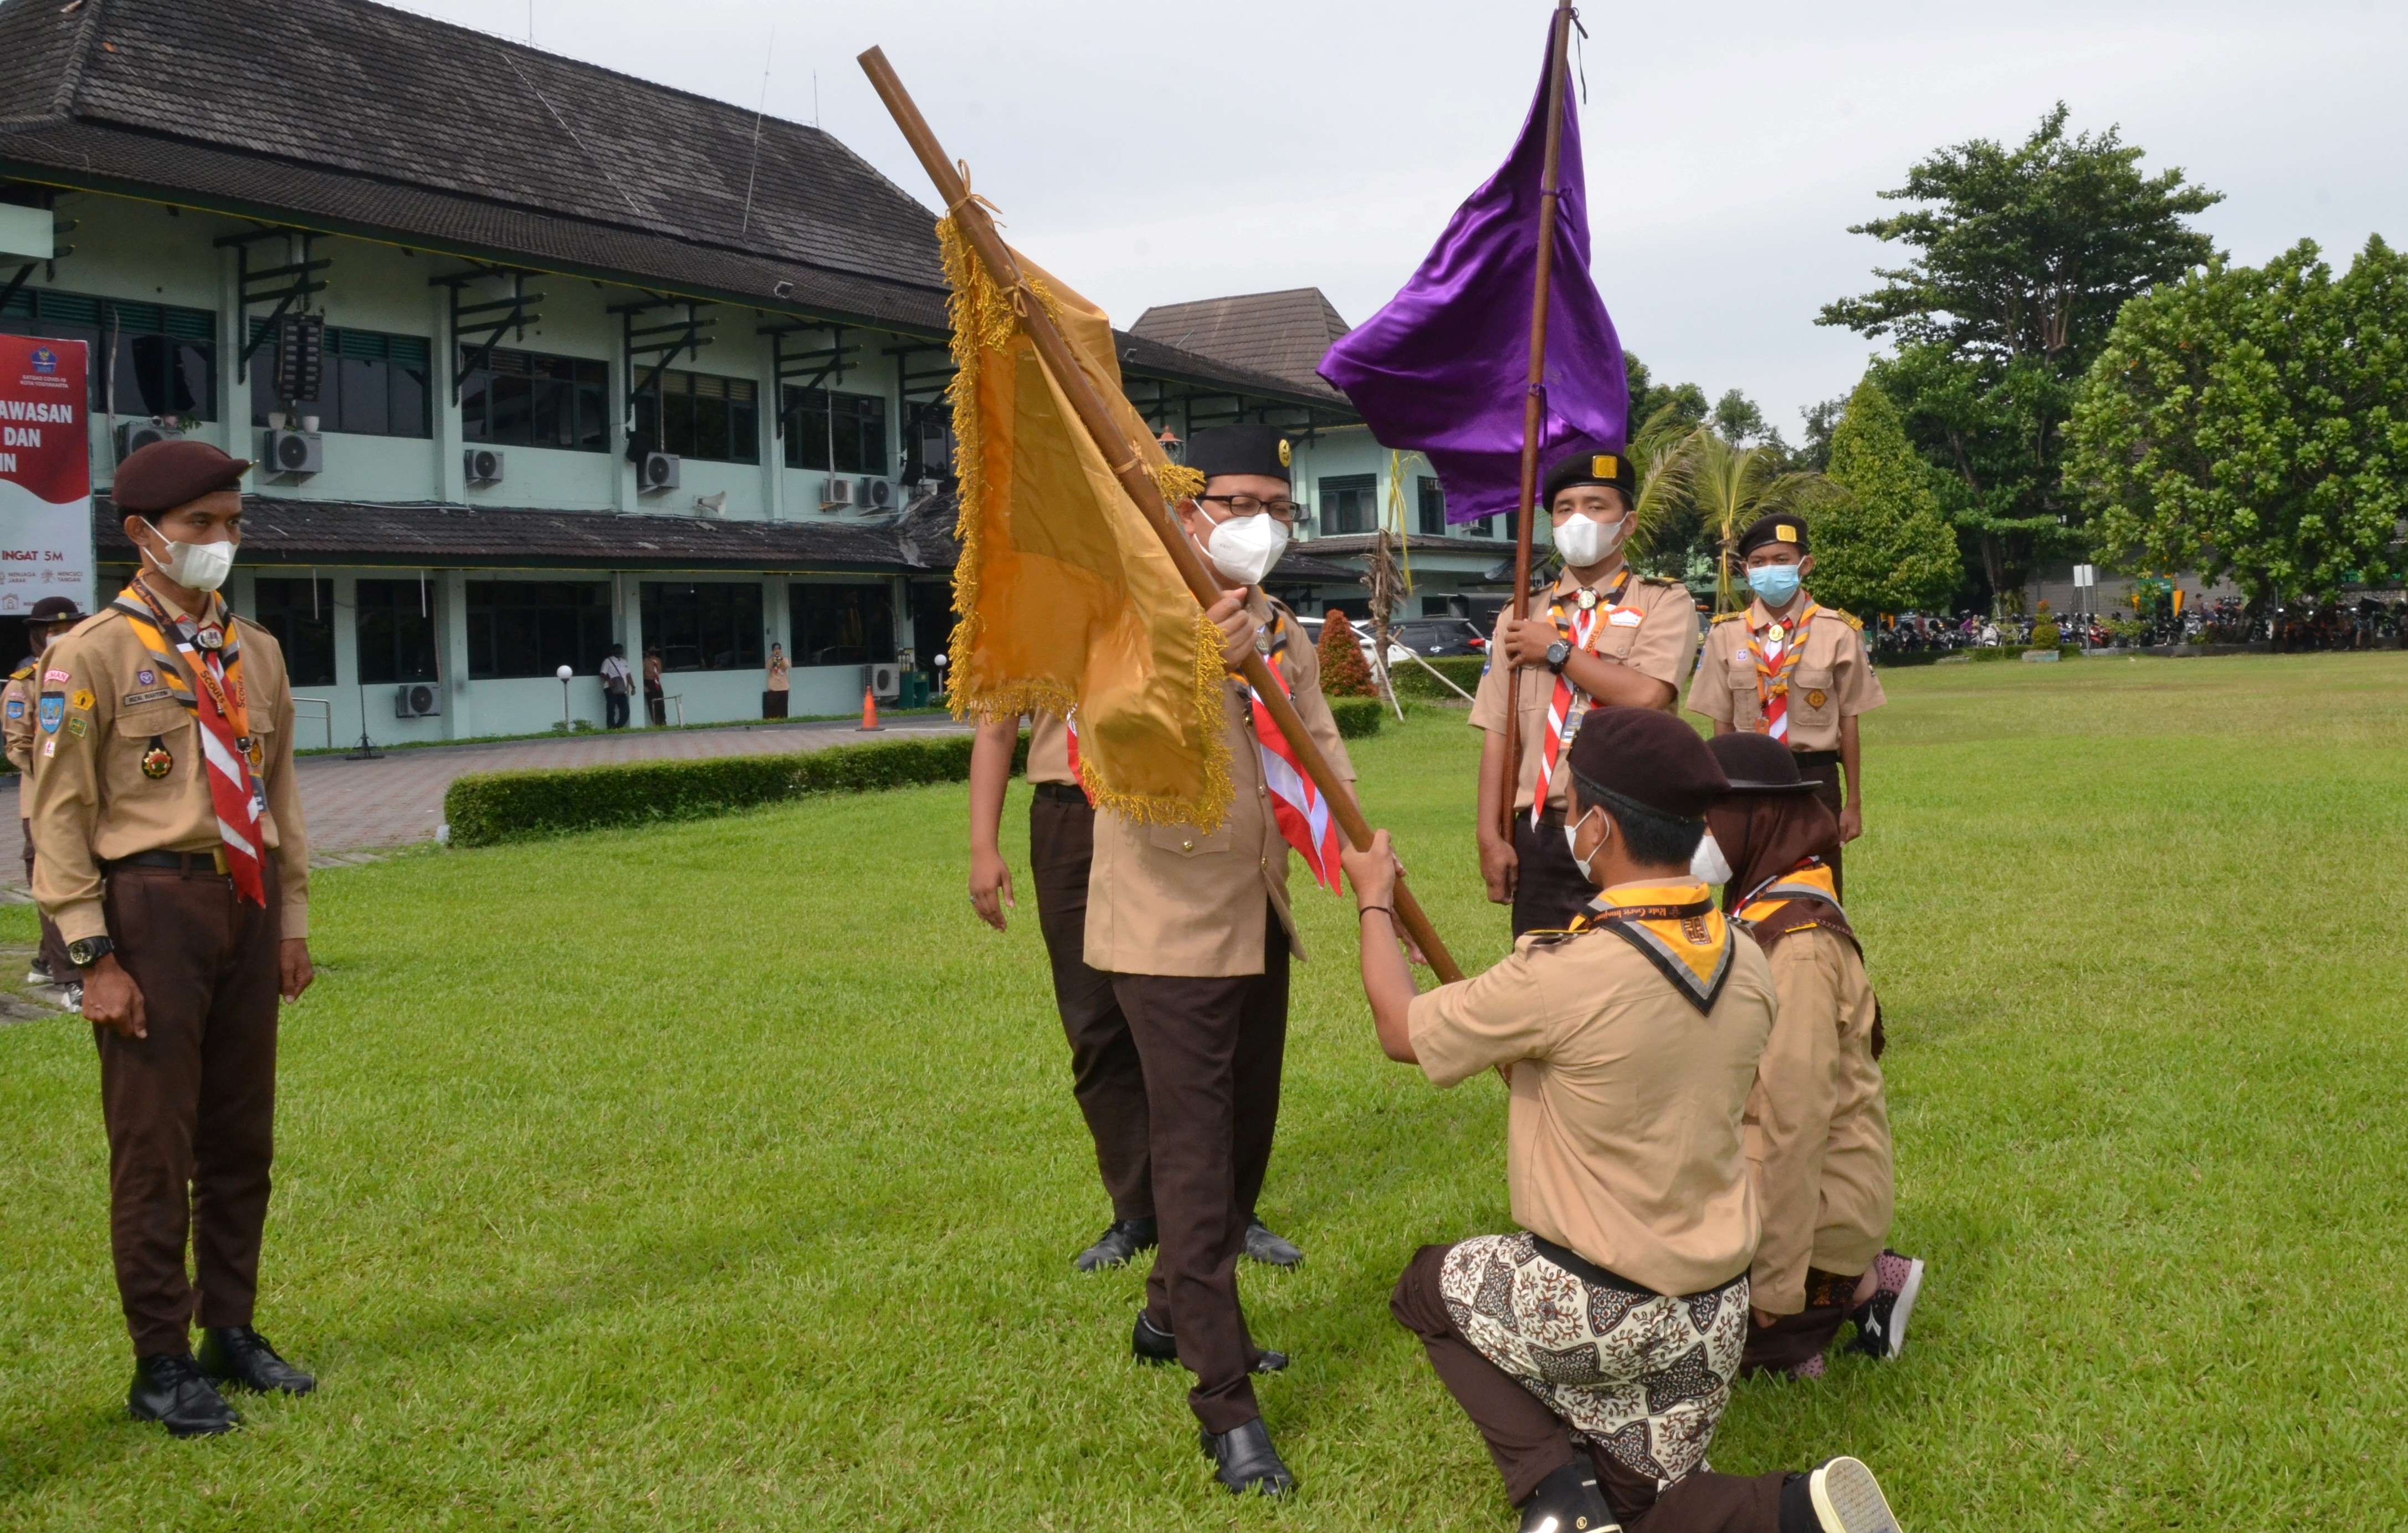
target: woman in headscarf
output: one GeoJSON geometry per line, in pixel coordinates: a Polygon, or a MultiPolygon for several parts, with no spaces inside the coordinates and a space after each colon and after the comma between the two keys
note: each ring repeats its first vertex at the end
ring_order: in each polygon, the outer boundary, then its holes
{"type": "Polygon", "coordinates": [[[1838,901],[1829,861],[1841,843],[1838,821],[1801,777],[1790,750],[1766,735],[1732,732],[1709,742],[1732,788],[1711,810],[1696,872],[1724,885],[1723,909],[1740,918],[1771,961],[1780,1009],[1746,1109],[1745,1129],[1763,1229],[1749,1278],[1755,1315],[1742,1370],[1816,1378],[1843,1321],[1856,1323],[1852,1349],[1882,1359],[1898,1355],[1921,1283],[1924,1264],[1885,1250],[1894,1203],[1892,1150],[1879,1057],[1883,1045],[1879,1005],[1867,977],[1859,945],[1838,901]]]}

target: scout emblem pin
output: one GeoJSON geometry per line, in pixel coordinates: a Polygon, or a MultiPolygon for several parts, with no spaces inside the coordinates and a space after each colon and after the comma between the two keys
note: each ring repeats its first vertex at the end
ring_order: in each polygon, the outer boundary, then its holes
{"type": "Polygon", "coordinates": [[[195,644],[201,650],[218,650],[222,645],[223,637],[222,631],[214,625],[199,629],[195,636],[195,644]]]}
{"type": "Polygon", "coordinates": [[[172,770],[174,762],[172,755],[165,746],[161,737],[154,736],[140,759],[140,769],[145,776],[152,780],[165,779],[172,770]]]}
{"type": "Polygon", "coordinates": [[[1582,611],[1593,610],[1598,601],[1595,590],[1584,588],[1579,594],[1578,605],[1582,611]]]}
{"type": "Polygon", "coordinates": [[[1827,693],[1820,689],[1808,691],[1806,701],[1810,708],[1821,709],[1827,701],[1827,693]]]}

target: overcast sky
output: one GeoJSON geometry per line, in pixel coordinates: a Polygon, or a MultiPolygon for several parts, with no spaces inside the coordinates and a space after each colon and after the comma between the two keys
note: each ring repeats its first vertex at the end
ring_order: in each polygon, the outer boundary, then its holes
{"type": "MultiPolygon", "coordinates": [[[[2119,125],[2153,170],[2174,165],[2228,197],[2200,223],[2234,258],[2254,264],[2308,236],[2341,266],[2373,232],[2408,241],[2408,5],[2397,0],[2028,0],[2013,7],[1939,0],[1834,0],[1820,6],[1727,0],[1711,7],[1588,4],[1584,124],[1597,282],[1627,343],[1664,379],[1745,389],[1794,441],[1799,408],[1852,387],[1872,343],[1812,323],[1822,302],[1871,286],[1870,268],[1897,253],[1846,228],[1887,209],[1874,195],[1935,147],[1982,137],[2018,142],[2059,97],[2080,130],[2119,125]]],[[[1454,208],[1503,158],[1541,67],[1548,0],[533,0],[538,47],[751,107],[763,95],[772,115],[814,119],[924,202],[933,195],[853,60],[881,44],[940,137],[1008,219],[1010,239],[1127,324],[1151,304],[1314,284],[1359,324],[1409,276],[1454,208]]],[[[527,0],[406,0],[408,7],[523,39],[527,0]]]]}

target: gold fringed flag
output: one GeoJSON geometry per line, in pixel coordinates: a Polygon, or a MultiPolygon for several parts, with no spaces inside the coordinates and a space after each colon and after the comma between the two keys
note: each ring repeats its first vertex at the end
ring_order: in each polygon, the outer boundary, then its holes
{"type": "Polygon", "coordinates": [[[1200,490],[1200,476],[1169,462],[1125,397],[1108,317],[1015,253],[1025,287],[1006,292],[991,279],[949,216],[938,227],[949,282],[955,376],[951,386],[960,495],[949,702],[956,717],[1005,717],[1039,710],[1075,717],[1081,775],[1096,804],[1139,820],[1218,827],[1232,794],[1226,733],[1226,683],[1218,637],[1150,525],[1121,484],[1025,333],[1018,305],[1042,303],[1168,499],[1200,490]]]}

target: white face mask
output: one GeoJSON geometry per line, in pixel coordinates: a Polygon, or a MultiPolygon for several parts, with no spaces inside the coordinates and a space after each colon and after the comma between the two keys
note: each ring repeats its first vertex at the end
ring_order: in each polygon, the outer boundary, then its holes
{"type": "Polygon", "coordinates": [[[1206,542],[1206,550],[1212,562],[1226,578],[1243,586],[1258,585],[1283,556],[1290,534],[1287,527],[1274,517],[1267,513],[1224,521],[1212,528],[1206,542]]]}
{"type": "Polygon", "coordinates": [[[207,593],[221,589],[234,563],[237,545],[232,540],[195,544],[163,539],[169,556],[163,561],[144,546],[143,553],[169,580],[188,589],[207,593]]]}
{"type": "Polygon", "coordinates": [[[1727,884],[1735,873],[1710,831],[1702,838],[1692,859],[1691,869],[1692,875],[1711,885],[1727,884]]]}
{"type": "Polygon", "coordinates": [[[1610,524],[1600,523],[1584,514],[1574,514],[1563,525],[1553,529],[1555,546],[1568,567],[1587,568],[1609,558],[1620,549],[1628,532],[1631,518],[1626,515],[1610,524]]]}
{"type": "Polygon", "coordinates": [[[1591,865],[1604,843],[1600,840],[1598,847],[1585,859],[1579,854],[1577,848],[1580,828],[1596,810],[1592,808],[1584,814],[1579,819],[1568,822],[1564,828],[1568,850],[1584,879],[1594,882],[1591,874],[1591,865]]]}

